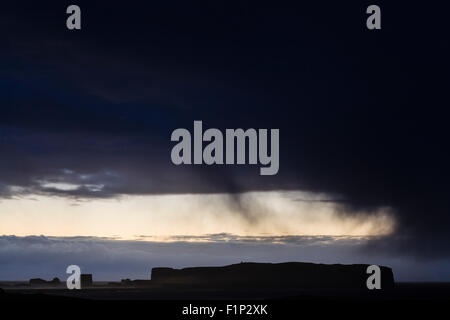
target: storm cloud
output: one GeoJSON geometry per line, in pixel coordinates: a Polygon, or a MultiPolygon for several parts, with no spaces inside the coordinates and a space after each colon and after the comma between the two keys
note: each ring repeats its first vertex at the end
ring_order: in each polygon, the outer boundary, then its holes
{"type": "Polygon", "coordinates": [[[449,144],[448,107],[449,42],[444,8],[415,7],[402,3],[378,3],[383,10],[383,28],[378,32],[369,32],[365,27],[365,3],[348,3],[293,6],[281,3],[277,8],[263,2],[220,2],[148,4],[136,3],[98,5],[79,0],[83,15],[82,30],[73,32],[65,29],[65,4],[59,1],[32,4],[19,2],[3,5],[0,15],[2,38],[0,57],[0,193],[2,197],[18,197],[25,194],[43,194],[79,198],[97,198],[139,194],[228,192],[231,205],[244,208],[238,193],[259,190],[299,190],[322,193],[341,202],[341,214],[367,214],[381,207],[391,207],[398,222],[398,229],[391,239],[371,242],[369,247],[431,257],[449,254],[449,144]],[[206,128],[280,128],[280,172],[274,176],[259,176],[257,167],[247,166],[174,166],[170,160],[170,132],[179,127],[191,129],[194,120],[202,120],[206,128]],[[420,28],[411,28],[411,16],[420,20],[420,28]]]}

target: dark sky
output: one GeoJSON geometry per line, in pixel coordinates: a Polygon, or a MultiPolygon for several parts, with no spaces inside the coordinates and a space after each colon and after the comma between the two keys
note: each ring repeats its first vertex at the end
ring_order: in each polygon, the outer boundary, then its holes
{"type": "MultiPolygon", "coordinates": [[[[73,1],[16,1],[12,4],[3,4],[0,13],[0,193],[2,197],[33,193],[56,194],[68,197],[113,197],[123,194],[226,192],[237,193],[252,190],[300,190],[325,193],[342,201],[342,214],[359,214],[387,206],[392,207],[400,226],[393,239],[373,243],[374,248],[396,249],[419,256],[446,256],[450,255],[449,164],[449,45],[448,8],[438,2],[376,1],[382,12],[382,30],[370,31],[366,28],[366,7],[373,2],[355,1],[296,3],[249,1],[166,1],[162,3],[128,1],[120,3],[77,1],[82,10],[82,30],[67,31],[65,9],[73,1]],[[280,128],[280,172],[274,176],[260,176],[256,166],[175,166],[170,162],[171,132],[180,127],[192,130],[193,120],[202,120],[206,128],[280,128]],[[73,191],[43,188],[41,180],[105,185],[101,192],[83,188],[73,191]]],[[[239,202],[239,195],[229,200],[239,202]]]]}

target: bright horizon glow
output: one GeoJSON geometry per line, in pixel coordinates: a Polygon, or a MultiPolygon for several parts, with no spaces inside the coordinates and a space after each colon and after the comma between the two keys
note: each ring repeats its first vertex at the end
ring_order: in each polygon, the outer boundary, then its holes
{"type": "Polygon", "coordinates": [[[227,233],[243,236],[319,235],[378,236],[390,234],[395,230],[395,221],[388,208],[382,208],[372,214],[352,215],[341,215],[337,214],[338,204],[331,202],[320,202],[321,196],[297,191],[283,192],[273,192],[251,192],[240,194],[239,197],[226,194],[193,194],[169,195],[125,196],[115,199],[102,199],[76,200],[53,196],[36,195],[17,198],[0,200],[0,234],[22,236],[34,235],[115,237],[126,240],[141,239],[148,237],[154,237],[160,239],[176,235],[199,235],[221,233],[227,233]]]}

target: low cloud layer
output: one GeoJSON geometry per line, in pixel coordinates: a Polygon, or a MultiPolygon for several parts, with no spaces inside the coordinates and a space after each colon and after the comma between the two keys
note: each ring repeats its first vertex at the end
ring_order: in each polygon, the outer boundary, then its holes
{"type": "Polygon", "coordinates": [[[214,234],[196,237],[186,236],[174,237],[170,242],[146,241],[124,241],[106,238],[84,237],[56,237],[34,236],[24,237],[0,236],[0,280],[26,280],[37,277],[51,279],[57,275],[60,279],[67,279],[65,272],[68,265],[75,264],[79,265],[84,273],[92,273],[96,281],[116,281],[124,278],[139,279],[149,279],[151,267],[162,267],[217,266],[238,263],[242,261],[273,262],[300,261],[322,263],[365,263],[385,265],[393,268],[396,281],[450,281],[450,259],[439,259],[426,262],[413,259],[403,259],[393,256],[381,254],[369,254],[363,248],[368,239],[355,237],[249,237],[240,237],[230,234],[214,234]]]}

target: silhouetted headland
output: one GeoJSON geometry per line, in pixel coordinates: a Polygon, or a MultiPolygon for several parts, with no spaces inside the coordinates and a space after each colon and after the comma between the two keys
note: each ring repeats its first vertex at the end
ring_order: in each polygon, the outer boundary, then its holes
{"type": "MultiPolygon", "coordinates": [[[[277,288],[366,288],[366,281],[369,276],[366,272],[368,265],[361,264],[347,265],[335,264],[334,265],[294,262],[287,263],[242,263],[219,267],[193,267],[180,269],[166,268],[153,268],[151,274],[151,283],[156,284],[178,286],[226,288],[255,288],[260,287],[277,288]]],[[[391,268],[381,265],[381,287],[385,289],[394,287],[394,276],[391,268]]]]}
{"type": "Polygon", "coordinates": [[[81,286],[84,287],[89,287],[93,285],[93,278],[92,274],[81,274],[80,278],[81,286]]]}
{"type": "Polygon", "coordinates": [[[32,285],[59,285],[61,282],[59,278],[56,277],[51,280],[52,281],[47,281],[43,279],[39,278],[34,278],[29,280],[29,284],[32,285]]]}

